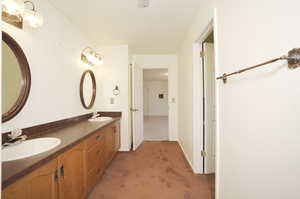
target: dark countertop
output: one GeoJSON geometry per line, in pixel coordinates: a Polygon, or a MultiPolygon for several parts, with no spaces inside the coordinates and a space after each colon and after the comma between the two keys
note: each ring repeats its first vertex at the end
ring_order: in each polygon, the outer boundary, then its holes
{"type": "Polygon", "coordinates": [[[53,137],[61,139],[61,144],[53,149],[34,156],[18,160],[10,161],[6,162],[2,162],[2,189],[13,183],[22,177],[26,175],[50,161],[54,159],[65,151],[81,141],[85,139],[97,131],[103,128],[108,125],[120,120],[120,117],[114,117],[113,120],[102,122],[90,122],[86,120],[77,123],[67,127],[39,136],[40,137],[53,137]]]}

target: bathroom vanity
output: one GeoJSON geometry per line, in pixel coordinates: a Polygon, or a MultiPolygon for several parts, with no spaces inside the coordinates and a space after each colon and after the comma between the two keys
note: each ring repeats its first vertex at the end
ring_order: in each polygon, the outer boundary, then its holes
{"type": "Polygon", "coordinates": [[[60,145],[49,151],[30,157],[18,160],[3,162],[2,173],[2,199],[54,199],[58,198],[63,199],[83,199],[88,195],[100,178],[120,147],[120,117],[113,117],[113,119],[102,122],[91,122],[86,119],[56,130],[37,136],[40,137],[49,137],[58,138],[62,141],[60,145]]]}
{"type": "MultiPolygon", "coordinates": [[[[65,90],[56,93],[48,92],[55,95],[49,97],[47,89],[40,89],[39,93],[31,93],[32,78],[43,75],[36,72],[36,68],[32,71],[28,60],[20,44],[16,42],[21,38],[14,38],[6,32],[2,32],[2,80],[2,125],[9,121],[10,125],[6,132],[2,134],[2,158],[2,199],[83,199],[88,195],[100,178],[120,147],[120,124],[121,112],[100,112],[101,117],[97,117],[98,113],[82,115],[52,122],[57,118],[71,110],[78,114],[85,113],[93,108],[95,104],[97,91],[95,69],[91,68],[79,72],[83,75],[77,81],[69,82],[70,78],[61,77],[69,85],[78,83],[79,87],[73,86],[69,87],[65,90]],[[66,107],[70,100],[74,100],[73,106],[66,107]],[[27,99],[31,99],[33,103],[28,106],[27,99]],[[22,115],[18,119],[14,118],[22,111],[22,115]],[[24,128],[33,124],[41,125],[24,128]],[[78,99],[74,98],[77,89],[78,99]],[[59,115],[53,115],[52,109],[59,115]],[[45,121],[52,121],[48,123],[40,124],[45,121]],[[42,100],[44,103],[34,103],[42,100]],[[42,117],[52,115],[46,119],[42,117]],[[30,141],[26,141],[27,136],[30,141]],[[80,101],[83,108],[80,107],[80,101]]],[[[44,74],[48,81],[52,78],[56,91],[63,83],[57,83],[57,72],[55,75],[44,74]]],[[[70,70],[73,79],[78,76],[70,70]]],[[[39,72],[44,70],[39,67],[39,72]]],[[[34,85],[38,85],[37,80],[34,85]]],[[[74,63],[68,60],[67,62],[74,63]]]]}

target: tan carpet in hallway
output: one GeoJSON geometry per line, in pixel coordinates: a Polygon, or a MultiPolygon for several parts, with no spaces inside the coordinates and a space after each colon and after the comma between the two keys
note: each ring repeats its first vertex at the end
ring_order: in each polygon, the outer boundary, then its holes
{"type": "Polygon", "coordinates": [[[197,175],[193,174],[188,164],[184,158],[181,149],[177,142],[144,142],[136,152],[122,152],[118,154],[109,167],[106,172],[89,197],[89,199],[212,199],[214,185],[213,187],[214,180],[213,176],[197,175]]]}

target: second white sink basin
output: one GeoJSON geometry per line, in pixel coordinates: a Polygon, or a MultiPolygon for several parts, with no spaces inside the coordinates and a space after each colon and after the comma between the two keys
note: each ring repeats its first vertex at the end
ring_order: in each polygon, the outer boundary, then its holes
{"type": "Polygon", "coordinates": [[[57,138],[38,138],[36,139],[28,140],[16,145],[12,146],[5,147],[2,151],[2,161],[10,161],[24,158],[36,155],[40,153],[45,152],[54,148],[60,144],[61,140],[57,138]]]}
{"type": "Polygon", "coordinates": [[[114,119],[111,117],[98,117],[96,118],[92,119],[94,118],[92,118],[87,121],[94,122],[102,122],[114,119]]]}

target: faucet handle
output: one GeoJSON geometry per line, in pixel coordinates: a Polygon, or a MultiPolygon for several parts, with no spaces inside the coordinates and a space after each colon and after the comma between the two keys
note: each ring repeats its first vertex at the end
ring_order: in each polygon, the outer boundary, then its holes
{"type": "Polygon", "coordinates": [[[22,135],[22,130],[20,129],[16,129],[12,130],[10,134],[7,136],[10,137],[12,139],[14,139],[22,135]]]}
{"type": "Polygon", "coordinates": [[[95,118],[99,117],[101,115],[97,112],[93,112],[92,118],[94,119],[95,118]]]}

